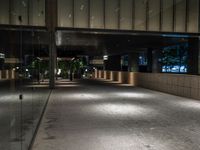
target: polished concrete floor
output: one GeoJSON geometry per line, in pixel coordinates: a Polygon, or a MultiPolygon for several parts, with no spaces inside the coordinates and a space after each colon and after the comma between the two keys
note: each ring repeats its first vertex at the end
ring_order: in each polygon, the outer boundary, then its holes
{"type": "Polygon", "coordinates": [[[68,82],[60,81],[58,87],[54,90],[52,94],[34,143],[33,150],[200,150],[200,101],[174,96],[167,94],[141,88],[137,88],[105,81],[83,80],[82,81],[68,82]]]}

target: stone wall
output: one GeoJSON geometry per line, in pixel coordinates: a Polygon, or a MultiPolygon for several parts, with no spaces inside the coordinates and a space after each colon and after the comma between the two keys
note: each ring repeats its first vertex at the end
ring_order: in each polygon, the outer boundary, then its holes
{"type": "Polygon", "coordinates": [[[200,76],[190,75],[173,74],[155,73],[138,73],[140,74],[137,79],[138,83],[138,86],[150,89],[172,94],[185,97],[197,99],[200,99],[200,76]]]}
{"type": "Polygon", "coordinates": [[[197,99],[200,99],[200,76],[191,75],[175,74],[155,73],[136,73],[132,72],[112,71],[105,71],[97,70],[95,74],[96,74],[96,78],[104,79],[114,81],[116,81],[123,84],[130,84],[134,86],[137,86],[167,93],[179,96],[197,99]]]}
{"type": "Polygon", "coordinates": [[[130,72],[114,71],[108,71],[96,70],[94,74],[95,74],[95,78],[104,79],[118,82],[124,84],[130,84],[134,86],[136,86],[136,77],[138,73],[130,72]]]}

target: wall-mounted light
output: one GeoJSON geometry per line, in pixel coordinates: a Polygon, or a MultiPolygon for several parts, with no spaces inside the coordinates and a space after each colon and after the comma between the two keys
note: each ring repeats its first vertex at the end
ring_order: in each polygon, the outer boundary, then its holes
{"type": "Polygon", "coordinates": [[[108,55],[104,55],[103,58],[103,60],[108,60],[108,55]]]}
{"type": "Polygon", "coordinates": [[[5,58],[5,54],[1,53],[0,54],[0,58],[4,59],[5,58]]]}

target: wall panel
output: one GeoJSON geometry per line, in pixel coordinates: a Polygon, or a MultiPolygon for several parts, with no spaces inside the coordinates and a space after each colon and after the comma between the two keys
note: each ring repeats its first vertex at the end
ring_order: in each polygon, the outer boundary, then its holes
{"type": "Polygon", "coordinates": [[[91,0],[90,3],[90,27],[93,28],[104,28],[104,1],[102,0],[91,0]]]}
{"type": "Polygon", "coordinates": [[[9,24],[9,0],[1,0],[0,7],[0,24],[9,24]]]}
{"type": "MultiPolygon", "coordinates": [[[[63,27],[94,28],[101,29],[105,27],[105,29],[120,29],[124,30],[159,31],[161,30],[167,32],[185,32],[187,28],[187,32],[198,32],[199,24],[199,0],[188,0],[188,5],[186,8],[186,0],[58,0],[58,26],[63,27]],[[188,7],[188,13],[186,10],[188,7]]],[[[31,14],[30,19],[31,24],[38,24],[31,22],[36,22],[38,21],[32,21],[31,14]]],[[[33,9],[34,11],[33,15],[38,13],[38,11],[33,9]]],[[[16,20],[13,16],[11,20],[16,20]]],[[[35,15],[35,19],[32,20],[36,20],[38,19],[35,15]]],[[[12,0],[16,3],[17,0],[12,0]]],[[[41,21],[45,19],[41,19],[40,23],[41,21]]]]}
{"type": "Polygon", "coordinates": [[[88,2],[90,1],[86,0],[74,0],[74,27],[79,28],[88,28],[89,26],[89,15],[88,2]]]}
{"type": "Polygon", "coordinates": [[[29,11],[29,23],[30,25],[39,26],[45,26],[45,0],[29,0],[30,4],[29,11]]]}
{"type": "Polygon", "coordinates": [[[106,0],[105,3],[105,28],[108,29],[118,29],[119,25],[119,10],[120,12],[119,4],[119,0],[106,0]]]}
{"type": "Polygon", "coordinates": [[[133,24],[132,25],[133,19],[132,21],[133,17],[132,15],[133,13],[133,1],[131,0],[120,0],[120,29],[132,30],[133,24]]]}
{"type": "Polygon", "coordinates": [[[138,30],[146,30],[146,15],[147,1],[145,0],[134,0],[135,11],[134,14],[134,24],[135,28],[133,29],[138,30]]]}
{"type": "Polygon", "coordinates": [[[199,27],[198,23],[199,24],[199,0],[189,0],[188,3],[188,22],[187,31],[190,32],[197,32],[199,31],[198,27],[199,27]]]}
{"type": "MultiPolygon", "coordinates": [[[[105,0],[105,8],[104,5],[104,0],[58,0],[58,27],[67,27],[90,28],[101,28],[112,29],[133,30],[131,29],[144,31],[147,29],[150,31],[158,31],[160,30],[170,32],[185,32],[187,29],[187,32],[199,32],[199,0],[188,0],[188,6],[186,6],[186,0],[162,0],[162,6],[160,4],[160,0],[105,0]],[[160,5],[163,8],[160,9],[160,5]],[[160,10],[162,10],[161,14],[160,10]]],[[[9,4],[9,0],[0,0],[0,24],[7,24],[20,25],[19,16],[21,16],[22,20],[22,25],[45,26],[45,0],[10,0],[10,6],[9,4]]]]}
{"type": "Polygon", "coordinates": [[[58,26],[61,27],[73,27],[73,16],[74,18],[73,9],[73,0],[58,0],[58,26]]]}
{"type": "Polygon", "coordinates": [[[162,13],[161,11],[162,18],[161,16],[162,20],[161,23],[161,27],[162,31],[171,32],[173,32],[173,0],[162,0],[162,13]]]}
{"type": "Polygon", "coordinates": [[[149,0],[149,1],[148,5],[149,3],[148,9],[149,7],[148,14],[148,30],[153,31],[159,31],[160,29],[160,0],[149,0]]]}
{"type": "Polygon", "coordinates": [[[20,25],[19,17],[20,15],[22,20],[21,24],[24,25],[28,25],[28,0],[11,0],[11,24],[16,25],[20,25]]]}
{"type": "Polygon", "coordinates": [[[186,30],[186,0],[175,0],[175,32],[185,32],[186,30]]]}

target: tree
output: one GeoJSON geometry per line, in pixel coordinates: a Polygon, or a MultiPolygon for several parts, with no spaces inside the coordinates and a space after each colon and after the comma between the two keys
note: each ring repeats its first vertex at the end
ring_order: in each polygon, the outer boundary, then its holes
{"type": "Polygon", "coordinates": [[[180,67],[179,68],[179,71],[177,72],[181,72],[181,66],[183,66],[187,67],[187,56],[188,48],[188,44],[184,44],[186,43],[182,44],[181,44],[173,46],[167,47],[163,49],[161,62],[164,67],[165,65],[165,69],[167,72],[171,72],[173,67],[176,66],[180,67]]]}
{"type": "Polygon", "coordinates": [[[58,68],[62,70],[62,74],[61,72],[62,77],[66,78],[68,77],[68,73],[72,74],[70,75],[72,76],[76,75],[80,75],[81,71],[81,70],[84,66],[84,62],[83,59],[75,59],[66,61],[65,60],[61,61],[58,62],[58,68]]]}

